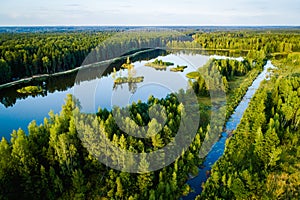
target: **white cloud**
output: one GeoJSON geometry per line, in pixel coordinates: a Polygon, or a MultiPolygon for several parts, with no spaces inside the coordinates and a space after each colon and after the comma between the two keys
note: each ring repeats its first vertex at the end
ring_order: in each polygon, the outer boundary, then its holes
{"type": "Polygon", "coordinates": [[[0,14],[1,12],[0,25],[12,25],[16,24],[20,25],[24,24],[28,25],[33,24],[47,25],[64,24],[72,25],[81,24],[119,24],[142,25],[152,24],[150,25],[187,24],[191,25],[212,24],[219,25],[228,24],[262,24],[299,24],[300,13],[298,0],[233,0],[229,1],[221,0],[202,1],[196,0],[121,0],[87,0],[83,1],[79,0],[26,0],[9,0],[1,3],[0,14]]]}

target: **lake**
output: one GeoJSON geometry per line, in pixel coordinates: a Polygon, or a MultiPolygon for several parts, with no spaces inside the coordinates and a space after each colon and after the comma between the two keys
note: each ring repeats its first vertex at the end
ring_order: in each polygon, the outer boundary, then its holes
{"type": "MultiPolygon", "coordinates": [[[[242,60],[242,57],[231,57],[215,55],[207,55],[183,52],[175,53],[167,53],[161,50],[156,50],[130,58],[134,67],[131,71],[120,67],[126,60],[122,60],[97,66],[91,69],[85,69],[78,72],[68,74],[49,78],[45,80],[36,80],[27,84],[41,86],[44,89],[42,93],[34,96],[21,94],[17,93],[16,90],[27,85],[25,84],[14,86],[1,90],[0,97],[0,129],[1,136],[9,139],[12,131],[21,128],[27,132],[27,126],[32,120],[36,120],[37,124],[43,123],[43,119],[48,116],[49,111],[52,110],[56,113],[60,112],[62,106],[67,94],[72,94],[79,99],[82,108],[82,112],[89,113],[96,113],[99,107],[110,110],[115,106],[124,107],[139,100],[146,102],[151,94],[157,98],[164,98],[169,94],[173,92],[177,92],[181,89],[187,89],[188,85],[188,80],[185,75],[190,72],[197,70],[197,68],[203,66],[212,57],[220,59],[231,59],[242,60]],[[164,70],[159,70],[145,66],[146,63],[154,61],[156,59],[174,63],[174,66],[188,66],[183,72],[174,72],[170,71],[171,66],[164,70]],[[126,83],[116,85],[114,82],[115,78],[122,77],[143,77],[143,81],[138,83],[126,83]]],[[[222,135],[219,141],[215,143],[206,158],[197,176],[187,182],[193,190],[188,196],[182,197],[182,199],[193,199],[202,192],[201,184],[207,180],[206,172],[211,169],[212,166],[223,154],[227,137],[227,132],[231,132],[236,129],[252,97],[259,86],[262,80],[266,79],[268,73],[268,69],[274,67],[269,60],[264,70],[256,79],[248,89],[248,91],[226,124],[225,130],[222,135]]]]}
{"type": "Polygon", "coordinates": [[[38,80],[25,84],[13,86],[5,89],[0,90],[0,132],[1,136],[9,139],[12,131],[21,128],[27,132],[27,126],[32,120],[36,120],[37,124],[43,123],[43,119],[48,116],[49,111],[52,110],[56,113],[60,112],[62,105],[67,94],[74,94],[80,101],[82,107],[82,111],[90,113],[97,111],[99,107],[110,109],[114,106],[125,106],[139,100],[146,101],[150,95],[159,98],[163,98],[172,92],[176,92],[180,89],[186,89],[188,85],[188,81],[185,75],[190,72],[205,64],[212,56],[208,55],[194,54],[181,52],[168,54],[164,51],[156,50],[155,51],[137,56],[132,59],[134,67],[134,77],[143,76],[144,80],[140,83],[118,85],[114,88],[114,76],[128,76],[128,70],[120,67],[124,61],[112,63],[108,65],[98,67],[86,73],[79,71],[81,75],[80,79],[77,73],[73,73],[56,77],[51,77],[45,80],[38,80]],[[153,62],[156,58],[168,62],[172,62],[175,66],[180,65],[185,65],[188,67],[182,72],[171,72],[169,67],[164,71],[145,66],[146,62],[153,62]],[[38,85],[43,87],[43,93],[34,96],[21,94],[17,93],[16,90],[27,85],[38,85]],[[113,73],[113,68],[116,68],[116,74],[113,73]],[[92,85],[94,90],[90,91],[92,85]],[[105,71],[102,67],[106,67],[105,71]]]}

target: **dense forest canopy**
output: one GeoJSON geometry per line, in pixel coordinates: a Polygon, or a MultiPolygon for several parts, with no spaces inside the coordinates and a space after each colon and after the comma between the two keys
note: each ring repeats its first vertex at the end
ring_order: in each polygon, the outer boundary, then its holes
{"type": "MultiPolygon", "coordinates": [[[[200,163],[200,159],[194,156],[200,147],[200,141],[207,130],[208,123],[203,123],[191,147],[186,151],[174,163],[159,171],[140,174],[131,174],[110,169],[101,163],[89,152],[83,147],[76,130],[81,128],[76,125],[73,113],[77,102],[68,96],[60,114],[49,113],[49,118],[45,119],[43,124],[39,126],[33,121],[28,127],[30,135],[26,136],[23,130],[13,131],[10,143],[3,138],[0,144],[1,165],[0,172],[1,199],[14,199],[18,198],[27,199],[56,199],[60,197],[64,199],[83,198],[96,199],[101,197],[123,199],[148,199],[150,195],[154,199],[178,198],[188,190],[187,186],[183,187],[189,173],[195,173],[196,166],[200,163]]],[[[130,151],[137,152],[148,152],[162,147],[173,139],[179,125],[181,112],[185,109],[178,102],[176,96],[172,95],[161,101],[150,96],[148,103],[135,103],[130,108],[135,122],[139,124],[150,124],[150,128],[158,125],[156,121],[150,121],[146,111],[151,104],[159,104],[164,106],[167,112],[167,122],[160,133],[148,139],[137,139],[127,135],[119,129],[109,111],[100,109],[98,113],[94,116],[100,128],[113,144],[130,151]]],[[[92,139],[95,132],[87,132],[90,130],[85,128],[85,136],[92,139]]],[[[144,160],[138,165],[143,170],[147,170],[148,165],[144,160]]]]}
{"type": "MultiPolygon", "coordinates": [[[[28,125],[28,135],[21,129],[12,132],[10,141],[3,138],[0,143],[0,199],[174,199],[178,199],[192,190],[185,182],[192,176],[196,175],[203,160],[198,154],[206,140],[216,141],[217,137],[210,137],[212,132],[222,133],[223,124],[211,126],[212,105],[206,101],[211,97],[210,91],[223,91],[227,94],[226,116],[219,116],[228,118],[240,101],[253,81],[262,70],[267,60],[271,59],[278,69],[274,71],[271,79],[263,83],[251,102],[233,136],[228,141],[224,155],[214,166],[209,179],[204,186],[203,192],[198,199],[299,199],[300,183],[300,142],[299,138],[300,110],[300,53],[299,32],[246,31],[247,30],[205,33],[194,32],[193,41],[173,42],[164,34],[152,35],[138,42],[128,39],[120,46],[123,38],[118,38],[111,47],[120,51],[109,51],[105,58],[112,58],[123,53],[131,47],[144,47],[150,44],[157,46],[167,44],[171,48],[198,48],[199,46],[210,49],[214,49],[248,51],[243,61],[224,59],[212,59],[202,68],[189,75],[189,90],[171,94],[164,99],[156,99],[151,95],[146,103],[136,102],[129,106],[132,121],[125,119],[128,129],[134,129],[134,123],[151,127],[150,131],[161,130],[148,138],[134,138],[118,127],[111,111],[100,108],[97,113],[87,116],[81,114],[82,120],[86,117],[93,121],[93,127],[86,127],[77,122],[74,113],[80,113],[79,102],[70,95],[68,95],[60,113],[55,115],[51,110],[48,117],[44,119],[43,124],[39,125],[34,121],[28,125]],[[159,170],[148,172],[149,164],[143,159],[138,164],[141,173],[128,173],[112,169],[101,163],[97,159],[88,149],[97,149],[97,145],[86,148],[86,144],[92,144],[93,139],[99,134],[105,135],[112,143],[122,149],[132,152],[152,152],[162,148],[174,139],[186,108],[178,101],[178,96],[184,96],[190,92],[195,92],[200,103],[196,106],[199,111],[201,120],[194,139],[187,150],[171,164],[159,170]],[[158,103],[166,109],[166,115],[157,109],[157,116],[165,116],[166,123],[162,125],[149,117],[149,107],[158,103]],[[210,79],[203,80],[202,74],[208,74],[210,79]],[[79,137],[78,130],[82,130],[83,137],[79,137]]],[[[102,50],[97,45],[111,36],[112,32],[80,32],[78,33],[55,33],[1,34],[0,43],[0,83],[5,83],[17,79],[43,73],[53,73],[79,67],[92,48],[91,61],[100,60],[95,56],[104,54],[109,48],[102,50]]],[[[122,108],[118,108],[119,117],[123,118],[122,108]]],[[[120,161],[112,157],[113,162],[117,163],[120,161]]],[[[205,150],[209,150],[211,146],[207,146],[205,150]]]]}
{"type": "Polygon", "coordinates": [[[224,32],[200,33],[196,33],[193,37],[193,42],[178,42],[176,41],[170,42],[169,46],[175,48],[201,48],[209,50],[215,50],[248,51],[264,51],[266,54],[279,53],[300,52],[300,32],[298,31],[291,32],[285,31],[276,31],[274,32],[266,30],[267,31],[254,32],[256,31],[238,31],[232,32],[228,31],[224,32]]]}
{"type": "Polygon", "coordinates": [[[208,34],[195,34],[194,38],[201,46],[205,48],[218,49],[229,49],[252,50],[256,50],[258,51],[263,50],[267,53],[282,52],[292,52],[292,51],[296,52],[300,51],[300,33],[289,34],[285,33],[260,33],[258,34],[238,32],[236,33],[229,33],[231,32],[224,33],[220,33],[208,34]]]}
{"type": "Polygon", "coordinates": [[[224,156],[213,166],[211,177],[205,185],[203,194],[198,199],[234,198],[235,199],[299,199],[300,195],[300,139],[299,141],[300,133],[300,67],[299,63],[300,57],[298,54],[279,61],[274,61],[278,67],[270,81],[265,81],[251,102],[249,107],[245,113],[240,124],[234,133],[234,137],[228,142],[224,156]],[[295,58],[290,60],[291,57],[295,58]]]}
{"type": "Polygon", "coordinates": [[[1,34],[0,41],[0,72],[4,71],[5,76],[1,76],[0,83],[3,83],[20,78],[27,77],[37,74],[49,73],[53,73],[68,70],[80,66],[89,52],[101,42],[111,35],[111,33],[100,33],[54,33],[40,34],[36,33],[18,34],[1,34]]]}
{"type": "Polygon", "coordinates": [[[182,33],[174,31],[152,30],[142,30],[130,31],[121,33],[109,32],[88,32],[46,33],[25,33],[14,34],[2,33],[0,40],[0,71],[4,76],[0,76],[0,84],[15,80],[40,74],[51,74],[72,69],[82,66],[116,58],[125,54],[136,51],[140,49],[151,48],[166,48],[166,43],[172,40],[190,40],[191,38],[186,36],[182,33]]]}
{"type": "MultiPolygon", "coordinates": [[[[143,174],[131,174],[111,169],[100,163],[92,152],[87,151],[83,144],[89,144],[95,136],[95,132],[83,127],[85,137],[80,141],[77,130],[82,127],[75,126],[75,119],[73,114],[76,104],[72,97],[68,96],[60,114],[49,113],[49,118],[45,119],[41,126],[33,122],[28,126],[29,135],[25,135],[24,131],[20,129],[12,133],[11,141],[2,139],[0,150],[0,154],[7,156],[2,157],[1,168],[1,197],[5,199],[13,199],[18,198],[29,199],[33,196],[37,199],[43,198],[52,199],[61,198],[65,199],[76,198],[80,199],[84,198],[91,199],[99,198],[132,199],[176,199],[190,191],[186,181],[190,175],[197,173],[197,167],[203,162],[198,156],[203,140],[215,140],[217,137],[207,137],[212,131],[219,132],[222,128],[222,121],[219,127],[210,127],[210,106],[199,102],[199,108],[201,119],[195,138],[190,146],[175,162],[160,170],[143,174]]],[[[154,104],[163,105],[166,111],[167,121],[158,134],[147,139],[140,139],[129,136],[118,128],[110,111],[101,108],[92,118],[107,137],[113,143],[121,148],[134,152],[150,152],[161,148],[172,141],[177,132],[184,107],[178,101],[175,95],[171,95],[165,99],[160,100],[150,97],[147,103],[138,102],[131,105],[130,110],[133,121],[140,125],[149,125],[155,131],[159,125],[156,121],[150,120],[148,113],[149,107],[154,104]]],[[[231,74],[226,72],[226,63],[231,61],[225,61],[223,65],[207,65],[207,73],[213,73],[217,70],[223,71],[224,76],[242,76],[242,74],[231,74]]],[[[245,83],[242,87],[244,92],[256,76],[245,78],[245,83]]],[[[237,65],[249,67],[248,75],[254,68],[245,62],[232,61],[237,65]]],[[[139,165],[141,171],[147,170],[148,164],[142,160],[139,165]]],[[[221,84],[220,88],[209,88],[213,90],[226,90],[221,84]]],[[[128,122],[127,128],[132,129],[135,125],[128,122]]],[[[178,95],[185,97],[185,93],[181,91],[178,95]]],[[[228,86],[227,92],[234,90],[228,86]]],[[[220,60],[214,60],[214,63],[223,62],[220,60]]],[[[98,149],[92,145],[88,146],[93,149],[98,149]]],[[[201,99],[201,93],[195,92],[201,99]]],[[[164,116],[157,112],[156,116],[164,116]]]]}

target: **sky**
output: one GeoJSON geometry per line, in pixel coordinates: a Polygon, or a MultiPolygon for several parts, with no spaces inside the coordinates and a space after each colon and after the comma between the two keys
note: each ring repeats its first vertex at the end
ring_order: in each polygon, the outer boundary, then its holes
{"type": "Polygon", "coordinates": [[[14,0],[0,0],[0,26],[15,25],[114,25],[176,25],[300,25],[300,0],[204,0],[108,0],[14,0]]]}

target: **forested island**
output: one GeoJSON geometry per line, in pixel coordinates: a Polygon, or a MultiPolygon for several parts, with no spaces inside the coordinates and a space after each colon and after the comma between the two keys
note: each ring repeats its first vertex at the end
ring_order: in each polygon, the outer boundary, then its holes
{"type": "Polygon", "coordinates": [[[114,80],[115,85],[116,84],[131,83],[138,83],[143,82],[143,78],[144,79],[141,75],[140,77],[119,77],[114,80]]]}
{"type": "Polygon", "coordinates": [[[185,68],[186,70],[187,66],[181,66],[177,65],[177,66],[170,69],[170,71],[177,72],[183,72],[185,68]]]}
{"type": "MultiPolygon", "coordinates": [[[[143,199],[178,199],[189,194],[193,189],[185,182],[198,174],[198,169],[203,163],[204,158],[199,158],[199,152],[205,140],[214,141],[218,138],[209,137],[211,132],[222,132],[224,124],[214,127],[210,126],[212,104],[210,98],[213,92],[225,92],[227,100],[224,106],[226,120],[232,114],[253,82],[270,59],[275,66],[269,80],[264,80],[246,110],[239,125],[228,138],[224,154],[213,166],[211,171],[207,173],[208,181],[198,187],[203,187],[203,192],[195,199],[299,199],[300,183],[300,129],[300,30],[250,30],[246,29],[211,32],[192,31],[193,42],[180,41],[168,41],[168,46],[174,49],[202,49],[244,52],[243,60],[211,58],[206,64],[195,71],[187,74],[189,86],[187,90],[181,90],[162,99],[149,96],[147,102],[137,101],[128,106],[131,121],[122,114],[125,108],[116,108],[115,113],[125,121],[128,129],[134,130],[136,126],[149,126],[150,138],[137,138],[129,135],[117,125],[111,110],[100,108],[92,115],[81,113],[79,101],[71,95],[67,96],[60,113],[55,115],[51,110],[41,125],[33,120],[28,126],[28,130],[17,129],[13,131],[9,140],[3,137],[0,143],[0,199],[143,199]],[[197,95],[199,105],[187,105],[199,111],[200,116],[187,116],[193,124],[193,117],[200,117],[201,121],[194,139],[190,146],[171,164],[159,170],[146,173],[127,173],[110,168],[103,164],[84,146],[84,142],[91,143],[99,133],[104,135],[115,145],[124,150],[137,153],[157,151],[173,141],[180,126],[181,117],[187,108],[180,103],[177,97],[186,98],[193,92],[197,95]],[[161,110],[155,110],[155,116],[164,116],[166,123],[162,125],[149,117],[149,107],[160,104],[165,108],[166,113],[161,110]],[[81,119],[88,119],[93,122],[90,128],[77,121],[81,119]],[[78,130],[83,130],[84,139],[78,135],[78,130]],[[211,78],[205,80],[204,75],[211,78]],[[153,134],[156,130],[160,130],[157,134],[153,134]]],[[[115,32],[66,32],[64,33],[1,33],[0,46],[0,83],[6,83],[18,79],[44,73],[48,74],[68,70],[81,65],[85,57],[91,49],[115,32]]],[[[121,65],[129,76],[118,76],[117,72],[114,80],[116,84],[142,82],[144,78],[134,76],[134,67],[129,59],[121,65]]],[[[158,69],[164,69],[175,64],[158,59],[145,65],[158,69]]],[[[20,87],[19,93],[31,93],[41,91],[41,87],[32,85],[20,87]]],[[[142,160],[139,165],[140,171],[147,171],[150,164],[142,160]]],[[[180,71],[184,70],[185,66],[178,66],[169,70],[180,71]]],[[[120,162],[114,158],[111,158],[114,163],[120,162]]],[[[96,149],[97,145],[89,147],[96,149]]]]}
{"type": "Polygon", "coordinates": [[[161,60],[156,59],[155,61],[151,62],[145,64],[145,66],[151,67],[158,70],[164,70],[169,66],[171,66],[175,64],[170,62],[165,62],[161,60]]]}
{"type": "Polygon", "coordinates": [[[25,94],[36,94],[42,92],[43,90],[41,86],[28,86],[24,87],[20,89],[17,90],[18,93],[25,94]]]}
{"type": "Polygon", "coordinates": [[[130,60],[129,56],[128,58],[127,56],[126,63],[122,64],[121,68],[127,69],[127,76],[118,75],[118,77],[117,78],[117,73],[115,67],[113,72],[114,82],[114,87],[115,89],[117,85],[121,85],[127,83],[128,83],[129,87],[130,90],[135,91],[135,87],[136,88],[134,85],[138,83],[140,83],[144,81],[144,76],[135,76],[136,70],[135,72],[134,66],[130,60]]]}

